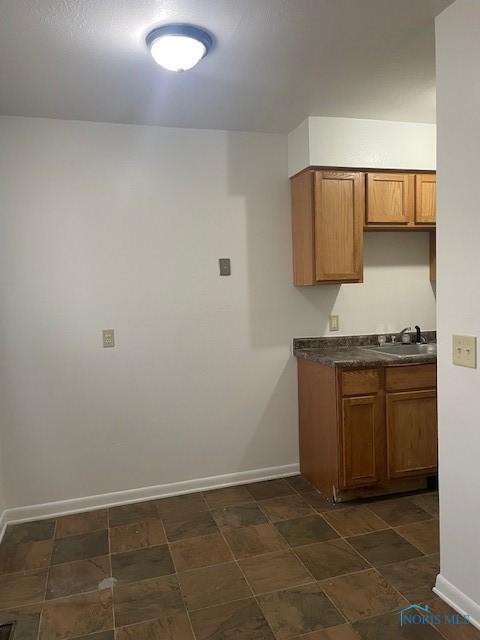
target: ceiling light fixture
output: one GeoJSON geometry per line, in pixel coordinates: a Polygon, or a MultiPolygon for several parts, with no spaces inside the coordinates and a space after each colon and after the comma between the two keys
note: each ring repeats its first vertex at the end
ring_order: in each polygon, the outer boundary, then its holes
{"type": "Polygon", "coordinates": [[[164,68],[171,71],[184,71],[192,68],[203,58],[207,55],[213,45],[213,38],[206,30],[187,24],[169,24],[154,29],[146,36],[146,42],[155,61],[164,68]]]}

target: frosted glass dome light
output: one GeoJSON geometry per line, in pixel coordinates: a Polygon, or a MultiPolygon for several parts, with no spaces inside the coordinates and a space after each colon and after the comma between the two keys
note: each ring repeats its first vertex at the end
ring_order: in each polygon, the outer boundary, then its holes
{"type": "Polygon", "coordinates": [[[159,65],[168,70],[177,72],[191,69],[208,53],[213,44],[212,37],[204,30],[194,26],[181,24],[182,25],[165,25],[150,32],[146,39],[147,44],[154,59],[159,65]]]}

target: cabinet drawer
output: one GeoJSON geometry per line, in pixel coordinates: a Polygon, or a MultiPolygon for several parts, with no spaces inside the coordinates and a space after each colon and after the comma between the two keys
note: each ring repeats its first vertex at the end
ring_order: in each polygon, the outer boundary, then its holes
{"type": "Polygon", "coordinates": [[[400,366],[396,367],[386,368],[386,391],[410,390],[435,388],[437,383],[436,376],[436,364],[428,364],[426,365],[400,366]]]}
{"type": "Polygon", "coordinates": [[[342,396],[359,395],[377,393],[380,387],[380,377],[378,369],[361,369],[363,370],[345,371],[341,373],[341,382],[342,396]]]}

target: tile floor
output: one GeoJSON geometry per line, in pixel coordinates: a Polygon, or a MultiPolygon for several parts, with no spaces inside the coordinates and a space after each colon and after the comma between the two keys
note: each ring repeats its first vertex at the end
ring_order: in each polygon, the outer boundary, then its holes
{"type": "Polygon", "coordinates": [[[0,627],[14,621],[14,640],[349,640],[431,640],[480,640],[480,633],[470,626],[411,626],[400,629],[398,610],[412,602],[429,603],[431,610],[442,613],[448,609],[431,591],[438,569],[438,495],[433,493],[336,506],[331,505],[300,476],[162,499],[8,527],[0,548],[0,627]]]}

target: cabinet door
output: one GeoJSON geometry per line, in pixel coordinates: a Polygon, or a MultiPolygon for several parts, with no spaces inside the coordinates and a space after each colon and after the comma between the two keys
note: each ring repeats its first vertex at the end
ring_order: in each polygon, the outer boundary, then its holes
{"type": "Polygon", "coordinates": [[[388,477],[392,479],[420,475],[432,474],[436,472],[437,466],[437,411],[436,390],[431,390],[388,393],[386,397],[388,477]]]}
{"type": "Polygon", "coordinates": [[[367,223],[396,224],[404,224],[413,223],[414,215],[414,174],[382,173],[367,173],[367,223]]]}
{"type": "Polygon", "coordinates": [[[361,282],[363,278],[363,230],[364,208],[364,173],[326,172],[317,171],[315,176],[315,269],[317,282],[361,282]]]}
{"type": "Polygon", "coordinates": [[[314,228],[314,171],[307,171],[292,177],[291,182],[291,203],[292,225],[293,271],[293,280],[295,286],[316,284],[315,271],[314,228]]]}
{"type": "Polygon", "coordinates": [[[385,462],[384,427],[382,403],[378,395],[343,398],[342,403],[342,454],[343,482],[344,488],[373,485],[381,480],[385,462]]]}
{"type": "Polygon", "coordinates": [[[436,220],[436,174],[416,174],[416,195],[415,222],[418,224],[435,224],[436,220]]]}

